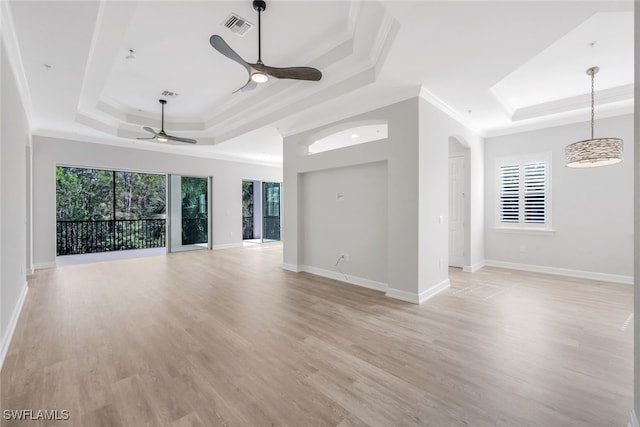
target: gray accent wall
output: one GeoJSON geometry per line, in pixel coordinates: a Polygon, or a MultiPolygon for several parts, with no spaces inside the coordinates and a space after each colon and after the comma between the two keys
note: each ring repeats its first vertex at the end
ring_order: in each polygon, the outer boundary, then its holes
{"type": "Polygon", "coordinates": [[[484,171],[482,139],[453,119],[421,98],[416,97],[305,132],[284,137],[284,266],[295,271],[320,269],[332,277],[339,278],[335,262],[342,253],[349,253],[351,260],[343,264],[343,269],[361,278],[364,286],[370,281],[376,282],[374,288],[384,290],[392,297],[418,303],[448,286],[448,154],[449,138],[454,137],[470,148],[472,172],[479,176],[470,191],[471,205],[469,259],[478,262],[484,259],[483,241],[484,213],[483,177],[484,171]],[[363,121],[386,122],[388,126],[388,137],[381,140],[311,155],[307,151],[307,146],[321,135],[325,135],[332,129],[344,129],[346,123],[363,121]],[[369,211],[365,227],[377,227],[367,237],[359,226],[365,207],[380,206],[369,211]],[[354,188],[366,186],[369,181],[372,188],[362,188],[354,203],[350,203],[354,188]],[[337,192],[344,192],[344,200],[340,203],[336,199],[337,192]],[[372,190],[374,186],[387,188],[376,193],[372,190]]]}
{"type": "Polygon", "coordinates": [[[302,175],[303,249],[303,264],[329,270],[335,270],[338,258],[343,254],[348,255],[348,260],[340,261],[341,269],[347,274],[387,284],[387,162],[376,162],[352,166],[309,172],[302,175]]]}

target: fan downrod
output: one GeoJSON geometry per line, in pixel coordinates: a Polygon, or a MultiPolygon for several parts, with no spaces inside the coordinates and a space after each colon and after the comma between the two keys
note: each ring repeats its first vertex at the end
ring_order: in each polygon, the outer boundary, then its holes
{"type": "Polygon", "coordinates": [[[253,6],[254,10],[260,13],[266,10],[266,2],[262,0],[254,0],[253,2],[253,6]]]}

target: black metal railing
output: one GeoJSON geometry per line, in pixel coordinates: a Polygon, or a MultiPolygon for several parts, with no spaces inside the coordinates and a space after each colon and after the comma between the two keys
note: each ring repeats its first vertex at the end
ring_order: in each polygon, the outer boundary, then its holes
{"type": "Polygon", "coordinates": [[[182,245],[206,243],[208,240],[208,218],[188,218],[182,217],[182,245]]]}
{"type": "Polygon", "coordinates": [[[243,229],[243,240],[249,239],[253,239],[254,237],[254,220],[253,216],[243,216],[242,231],[243,229]]]}
{"type": "Polygon", "coordinates": [[[70,255],[132,249],[142,249],[164,247],[166,243],[165,238],[165,219],[140,219],[136,220],[109,220],[87,221],[57,221],[57,255],[70,255]]]}

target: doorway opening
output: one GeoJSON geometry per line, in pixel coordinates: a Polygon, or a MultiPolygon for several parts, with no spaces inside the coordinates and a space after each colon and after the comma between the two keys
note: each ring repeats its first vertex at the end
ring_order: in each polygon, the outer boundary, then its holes
{"type": "Polygon", "coordinates": [[[176,252],[211,248],[211,233],[209,224],[210,210],[209,196],[211,185],[211,177],[197,177],[174,175],[169,175],[168,179],[169,218],[168,234],[169,252],[176,252]]]}
{"type": "Polygon", "coordinates": [[[467,176],[469,168],[468,164],[470,156],[469,148],[464,145],[456,138],[450,137],[448,142],[449,146],[448,171],[448,241],[449,248],[448,259],[448,266],[462,268],[466,265],[465,260],[467,244],[467,229],[468,225],[467,216],[467,201],[468,197],[467,180],[467,176]]]}
{"type": "Polygon", "coordinates": [[[242,227],[243,243],[249,244],[280,241],[281,237],[280,204],[281,196],[281,183],[265,182],[249,180],[242,180],[242,227]]]}
{"type": "Polygon", "coordinates": [[[261,210],[261,203],[260,190],[261,186],[259,181],[242,180],[242,228],[243,242],[248,243],[261,243],[262,233],[262,225],[259,213],[261,210]]]}

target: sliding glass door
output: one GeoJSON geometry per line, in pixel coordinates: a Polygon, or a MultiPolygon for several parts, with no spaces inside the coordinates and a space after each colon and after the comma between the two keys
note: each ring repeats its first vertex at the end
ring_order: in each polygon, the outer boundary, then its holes
{"type": "Polygon", "coordinates": [[[279,241],[281,240],[281,223],[280,212],[281,184],[279,183],[244,180],[242,184],[242,231],[244,243],[257,243],[279,241]]]}
{"type": "Polygon", "coordinates": [[[169,220],[169,252],[175,252],[189,250],[206,249],[211,247],[211,233],[209,227],[210,208],[209,201],[211,179],[206,177],[194,177],[175,175],[169,175],[168,179],[170,215],[169,220]]]}
{"type": "Polygon", "coordinates": [[[264,182],[262,184],[262,211],[263,215],[262,228],[262,242],[280,241],[280,183],[264,182]]]}

